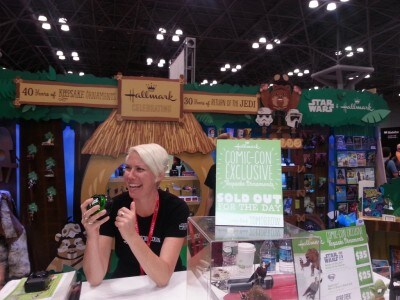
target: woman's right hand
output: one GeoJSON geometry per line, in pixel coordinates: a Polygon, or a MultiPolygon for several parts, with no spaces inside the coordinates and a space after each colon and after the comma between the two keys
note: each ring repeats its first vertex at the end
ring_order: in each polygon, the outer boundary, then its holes
{"type": "Polygon", "coordinates": [[[109,220],[109,216],[105,216],[108,212],[104,209],[97,213],[95,212],[100,208],[99,204],[94,206],[89,209],[87,209],[88,205],[92,203],[93,199],[94,198],[89,198],[82,203],[80,207],[81,208],[82,218],[81,222],[85,229],[88,237],[96,232],[99,233],[99,230],[100,226],[109,220]]]}

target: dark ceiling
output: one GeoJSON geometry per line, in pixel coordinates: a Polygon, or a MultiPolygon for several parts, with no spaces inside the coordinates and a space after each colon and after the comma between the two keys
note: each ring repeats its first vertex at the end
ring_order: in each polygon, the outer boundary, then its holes
{"type": "MultiPolygon", "coordinates": [[[[196,38],[196,53],[195,76],[197,82],[207,79],[229,84],[254,85],[270,81],[274,74],[283,74],[297,67],[315,73],[339,64],[375,68],[370,78],[364,79],[356,85],[356,89],[375,88],[386,98],[398,97],[400,90],[400,0],[351,0],[345,3],[338,2],[338,9],[333,12],[326,11],[327,1],[320,0],[320,7],[313,10],[308,7],[308,0],[135,0],[1,0],[0,5],[0,50],[2,54],[0,66],[12,69],[36,72],[53,66],[58,73],[65,73],[69,70],[76,72],[82,71],[100,77],[111,77],[118,72],[132,76],[143,76],[168,77],[168,67],[160,68],[155,65],[146,66],[146,57],[172,59],[183,42],[174,43],[168,38],[159,42],[155,37],[160,26],[170,31],[178,28],[182,29],[185,37],[196,38]],[[262,36],[272,39],[278,38],[282,42],[271,51],[264,48],[252,49],[251,45],[262,36]],[[337,57],[334,53],[348,45],[365,48],[364,53],[358,53],[350,58],[345,56],[337,57]],[[219,71],[226,62],[243,65],[242,70],[235,73],[219,71]],[[43,30],[36,17],[43,13],[52,25],[52,31],[43,30]],[[58,17],[67,18],[70,32],[61,31],[58,24],[58,17]],[[76,50],[81,58],[79,62],[73,61],[68,54],[76,50]],[[67,54],[67,59],[61,62],[56,55],[58,49],[67,54]]],[[[306,89],[320,84],[308,75],[301,77],[293,76],[292,82],[306,89]]]]}

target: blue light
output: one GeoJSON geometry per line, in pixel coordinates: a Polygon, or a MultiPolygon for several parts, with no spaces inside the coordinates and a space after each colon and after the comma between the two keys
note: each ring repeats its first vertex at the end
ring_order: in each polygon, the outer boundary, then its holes
{"type": "Polygon", "coordinates": [[[73,212],[74,192],[74,173],[75,161],[74,157],[75,153],[74,151],[75,145],[75,131],[68,126],[67,125],[63,132],[64,157],[65,175],[66,198],[67,202],[67,214],[68,218],[70,217],[74,220],[73,212]]]}

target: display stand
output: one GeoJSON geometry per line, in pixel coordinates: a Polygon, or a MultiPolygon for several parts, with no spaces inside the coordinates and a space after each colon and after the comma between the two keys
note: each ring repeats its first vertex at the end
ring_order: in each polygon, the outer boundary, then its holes
{"type": "MultiPolygon", "coordinates": [[[[215,226],[215,217],[193,217],[188,219],[188,258],[187,299],[199,298],[204,299],[240,299],[241,292],[247,294],[254,288],[260,288],[267,295],[274,297],[286,295],[286,299],[302,299],[305,290],[312,282],[319,281],[319,271],[314,271],[312,278],[307,267],[301,266],[299,257],[303,257],[308,249],[312,248],[319,253],[320,245],[320,239],[313,234],[286,223],[283,228],[261,227],[227,226],[215,226]],[[223,262],[222,253],[223,242],[232,242],[252,244],[256,247],[253,256],[250,270],[241,267],[238,257],[235,265],[227,265],[223,262]],[[261,283],[252,281],[256,270],[264,258],[259,255],[265,241],[271,241],[276,247],[279,254],[274,258],[277,262],[273,270],[267,271],[267,275],[261,283]],[[285,242],[286,248],[281,247],[285,242]]],[[[317,289],[314,294],[319,300],[319,290],[317,289]]]]}

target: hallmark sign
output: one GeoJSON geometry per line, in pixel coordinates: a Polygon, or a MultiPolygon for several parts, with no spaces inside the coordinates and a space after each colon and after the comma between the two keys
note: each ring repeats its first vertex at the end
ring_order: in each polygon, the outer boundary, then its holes
{"type": "Polygon", "coordinates": [[[182,117],[183,109],[182,111],[183,80],[174,80],[159,78],[137,77],[124,77],[118,74],[118,111],[122,119],[160,121],[179,121],[182,117]]]}

